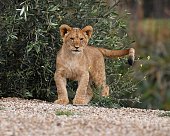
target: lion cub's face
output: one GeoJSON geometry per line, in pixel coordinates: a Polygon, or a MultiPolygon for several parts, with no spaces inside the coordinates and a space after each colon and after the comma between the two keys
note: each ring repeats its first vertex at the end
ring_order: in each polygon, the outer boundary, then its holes
{"type": "Polygon", "coordinates": [[[63,39],[63,46],[65,46],[65,48],[71,52],[71,53],[76,54],[82,53],[84,48],[87,46],[89,38],[91,37],[93,29],[91,26],[86,26],[85,28],[81,29],[77,28],[73,28],[67,25],[61,25],[60,29],[60,33],[63,39]]]}

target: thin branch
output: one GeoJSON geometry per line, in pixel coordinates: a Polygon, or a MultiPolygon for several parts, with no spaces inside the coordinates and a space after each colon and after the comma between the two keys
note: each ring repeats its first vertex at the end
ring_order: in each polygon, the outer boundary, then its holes
{"type": "Polygon", "coordinates": [[[118,6],[118,5],[120,2],[120,0],[119,0],[116,2],[115,3],[112,7],[112,8],[116,6],[118,6]]]}

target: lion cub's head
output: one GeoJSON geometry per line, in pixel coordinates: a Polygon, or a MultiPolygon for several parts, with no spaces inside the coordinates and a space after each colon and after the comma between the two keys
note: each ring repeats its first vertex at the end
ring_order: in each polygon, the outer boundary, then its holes
{"type": "Polygon", "coordinates": [[[63,44],[64,48],[68,50],[74,54],[78,54],[84,51],[82,50],[86,47],[91,36],[93,31],[93,28],[91,26],[87,26],[82,29],[78,28],[73,28],[65,24],[64,24],[60,26],[60,32],[61,36],[63,39],[63,44]]]}

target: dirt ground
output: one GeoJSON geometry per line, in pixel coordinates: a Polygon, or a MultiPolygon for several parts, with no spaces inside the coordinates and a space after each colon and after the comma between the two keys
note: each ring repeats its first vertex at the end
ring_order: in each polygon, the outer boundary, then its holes
{"type": "Polygon", "coordinates": [[[170,116],[161,116],[167,112],[159,110],[149,110],[130,108],[123,108],[117,109],[87,106],[74,106],[70,105],[64,106],[51,103],[43,101],[35,100],[28,100],[16,98],[0,98],[0,136],[170,136],[170,116]]]}

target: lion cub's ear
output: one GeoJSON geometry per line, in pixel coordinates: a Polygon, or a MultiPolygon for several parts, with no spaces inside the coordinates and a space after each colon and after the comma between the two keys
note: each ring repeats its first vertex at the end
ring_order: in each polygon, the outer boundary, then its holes
{"type": "Polygon", "coordinates": [[[87,38],[91,38],[91,37],[93,30],[92,26],[87,26],[82,29],[82,31],[89,37],[87,38]]]}
{"type": "Polygon", "coordinates": [[[63,38],[68,31],[71,31],[72,28],[69,26],[65,24],[64,24],[60,26],[60,34],[62,38],[63,38]]]}

